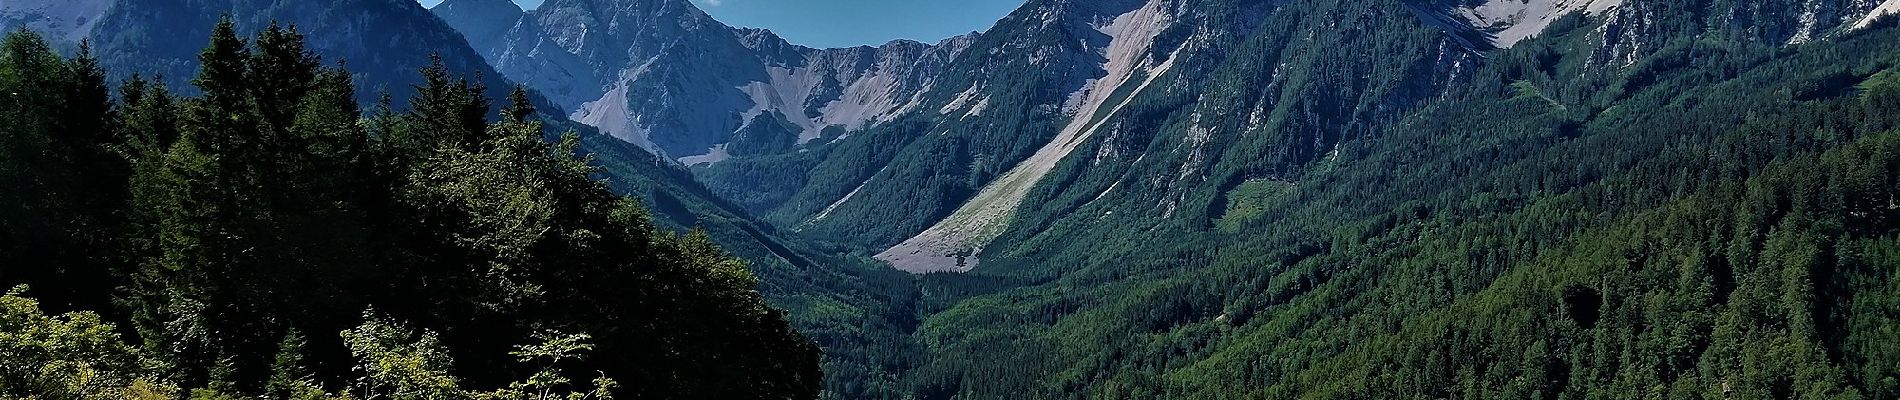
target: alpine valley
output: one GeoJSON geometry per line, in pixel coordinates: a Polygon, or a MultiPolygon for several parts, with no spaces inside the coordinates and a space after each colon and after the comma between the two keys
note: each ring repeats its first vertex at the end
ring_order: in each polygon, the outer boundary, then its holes
{"type": "Polygon", "coordinates": [[[1900,0],[1029,0],[987,29],[936,41],[825,49],[800,46],[766,29],[727,26],[688,0],[549,0],[530,10],[507,0],[447,0],[427,9],[411,0],[0,0],[0,91],[15,97],[1,133],[0,247],[0,284],[12,288],[0,305],[0,398],[501,398],[788,399],[1900,399],[1900,16],[1900,0]]]}

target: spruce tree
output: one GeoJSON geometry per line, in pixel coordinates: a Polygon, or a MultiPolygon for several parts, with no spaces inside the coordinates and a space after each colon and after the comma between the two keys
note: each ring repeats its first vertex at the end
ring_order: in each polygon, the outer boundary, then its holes
{"type": "MultiPolygon", "coordinates": [[[[82,41],[76,55],[68,64],[60,120],[50,139],[58,167],[66,172],[59,176],[58,206],[66,211],[64,229],[77,247],[70,250],[72,265],[61,278],[77,282],[113,282],[112,270],[117,269],[124,258],[120,238],[124,228],[123,211],[128,201],[125,183],[130,174],[130,163],[122,154],[124,145],[110,125],[116,117],[105,75],[93,53],[90,43],[82,41]]],[[[71,293],[78,309],[111,310],[109,285],[80,284],[71,293]]]]}
{"type": "Polygon", "coordinates": [[[55,54],[42,39],[18,31],[0,42],[0,92],[11,104],[0,127],[0,184],[6,185],[8,193],[0,194],[0,225],[8,228],[0,239],[0,264],[42,266],[0,269],[0,279],[32,283],[51,308],[63,311],[79,309],[109,310],[111,271],[123,258],[117,252],[125,197],[123,184],[129,172],[126,160],[118,154],[120,146],[109,125],[113,111],[104,76],[87,43],[82,43],[75,58],[66,61],[55,54]]]}
{"type": "Polygon", "coordinates": [[[525,86],[519,85],[510,91],[508,107],[503,112],[503,117],[513,122],[519,123],[528,121],[537,111],[531,101],[525,86]]]}
{"type": "Polygon", "coordinates": [[[438,53],[432,54],[430,65],[422,69],[422,83],[414,88],[416,94],[410,101],[407,122],[389,142],[402,152],[417,153],[444,148],[469,149],[475,144],[470,141],[480,135],[479,131],[486,128],[485,123],[470,123],[464,117],[465,110],[470,108],[464,89],[466,81],[453,78],[438,53]]]}
{"type": "Polygon", "coordinates": [[[191,109],[192,119],[197,132],[190,140],[198,141],[203,150],[212,154],[236,156],[219,158],[221,163],[236,163],[242,151],[254,150],[252,142],[256,135],[248,130],[255,127],[255,118],[250,111],[251,87],[247,64],[252,55],[248,45],[237,33],[234,22],[226,15],[214,28],[209,45],[199,55],[200,68],[192,83],[202,94],[191,109]]]}
{"type": "Polygon", "coordinates": [[[138,323],[149,346],[168,357],[179,369],[180,382],[189,385],[243,385],[257,378],[248,372],[263,360],[250,350],[276,344],[259,336],[273,330],[263,324],[270,308],[270,288],[261,280],[272,272],[258,267],[281,267],[264,261],[281,251],[272,244],[276,223],[265,206],[272,193],[259,187],[269,180],[263,160],[268,159],[252,99],[247,63],[252,55],[245,41],[237,36],[234,23],[227,17],[215,27],[209,45],[200,55],[201,68],[193,83],[203,95],[186,105],[187,115],[179,140],[167,149],[163,160],[146,183],[156,187],[134,189],[149,198],[138,200],[152,225],[146,229],[157,237],[141,269],[135,300],[138,323]]]}
{"type": "Polygon", "coordinates": [[[312,89],[321,63],[318,57],[304,48],[304,36],[294,26],[286,28],[274,22],[258,35],[255,43],[256,49],[247,61],[250,87],[259,114],[263,117],[264,131],[260,132],[273,144],[295,146],[286,137],[299,112],[298,106],[312,89]]]}
{"type": "MultiPolygon", "coordinates": [[[[66,291],[52,286],[60,274],[58,258],[59,241],[43,232],[65,232],[58,223],[51,191],[58,177],[50,176],[54,160],[48,159],[53,123],[49,120],[60,96],[46,90],[54,87],[50,79],[62,75],[61,66],[42,40],[22,30],[7,34],[0,42],[0,96],[4,96],[5,106],[0,108],[0,126],[0,185],[7,189],[0,191],[0,281],[27,283],[49,293],[62,294],[66,291]]],[[[47,300],[61,308],[66,296],[57,295],[47,300]]]]}

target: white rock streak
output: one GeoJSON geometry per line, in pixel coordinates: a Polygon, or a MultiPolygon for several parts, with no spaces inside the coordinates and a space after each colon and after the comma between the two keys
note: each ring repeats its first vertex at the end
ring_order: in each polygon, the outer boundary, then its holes
{"type": "Polygon", "coordinates": [[[1866,16],[1855,23],[1853,27],[1857,29],[1863,28],[1869,25],[1879,18],[1896,12],[1900,12],[1900,0],[1886,0],[1878,6],[1866,16]]]}
{"type": "Polygon", "coordinates": [[[1103,65],[1106,75],[1090,82],[1072,98],[1081,100],[1067,125],[1048,143],[1027,159],[985,187],[950,216],[912,238],[875,256],[902,270],[915,273],[966,271],[977,266],[981,261],[974,253],[1001,234],[1030,190],[1062,160],[1098,131],[1107,117],[1119,112],[1134,97],[1167,71],[1175,57],[1157,65],[1147,65],[1146,60],[1156,35],[1172,22],[1173,16],[1165,0],[1151,0],[1143,7],[1119,16],[1106,26],[1096,26],[1098,30],[1112,38],[1109,45],[1101,50],[1107,62],[1103,65]],[[1113,94],[1127,84],[1139,85],[1123,100],[1110,105],[1113,94]]]}

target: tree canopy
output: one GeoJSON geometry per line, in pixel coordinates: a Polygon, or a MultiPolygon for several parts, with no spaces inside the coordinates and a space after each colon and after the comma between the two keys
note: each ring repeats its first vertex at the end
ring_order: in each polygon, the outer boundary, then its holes
{"type": "Polygon", "coordinates": [[[439,63],[425,69],[407,110],[360,106],[350,72],[311,53],[297,28],[272,25],[247,40],[226,20],[214,29],[193,84],[200,96],[174,96],[159,77],[132,76],[114,94],[88,51],[62,58],[31,33],[11,32],[0,46],[0,92],[10,96],[0,140],[0,211],[0,283],[29,285],[31,292],[6,296],[11,323],[0,327],[0,338],[52,330],[87,331],[89,335],[62,339],[93,343],[100,353],[34,355],[77,366],[0,375],[0,397],[53,396],[43,381],[93,376],[99,388],[172,396],[419,398],[572,398],[816,398],[820,379],[818,350],[760,298],[757,278],[702,233],[676,234],[653,227],[639,201],[614,195],[577,149],[578,137],[549,135],[523,92],[496,111],[479,81],[460,78],[439,63]]]}

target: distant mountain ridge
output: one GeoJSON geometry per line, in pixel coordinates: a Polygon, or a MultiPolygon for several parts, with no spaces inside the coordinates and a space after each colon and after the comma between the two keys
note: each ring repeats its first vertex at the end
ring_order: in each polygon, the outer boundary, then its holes
{"type": "Polygon", "coordinates": [[[768,297],[826,350],[826,398],[1574,398],[1661,393],[1683,398],[1822,398],[1827,380],[1881,399],[1900,394],[1890,323],[1896,223],[1894,193],[1900,82],[1893,0],[1032,0],[991,28],[934,44],[899,41],[876,47],[816,49],[795,45],[766,30],[729,27],[684,0],[553,0],[531,11],[502,0],[450,0],[426,13],[409,0],[73,2],[0,2],[0,24],[93,38],[114,70],[162,70],[173,84],[189,79],[199,24],[228,11],[249,31],[276,17],[306,28],[320,52],[365,71],[358,83],[402,94],[418,55],[441,51],[453,69],[479,72],[492,89],[522,81],[545,95],[544,111],[592,126],[583,146],[618,192],[646,199],[657,224],[676,230],[700,228],[752,264],[768,297]]]}
{"type": "MultiPolygon", "coordinates": [[[[1589,63],[1611,73],[1664,48],[1677,37],[1712,34],[1746,43],[1785,46],[1849,32],[1883,13],[1872,0],[1771,0],[1755,2],[1667,2],[1656,0],[1400,1],[1348,6],[1325,1],[1031,1],[973,40],[904,119],[917,124],[869,130],[863,144],[843,143],[819,154],[720,164],[701,170],[701,178],[730,197],[759,200],[750,205],[776,223],[822,237],[841,237],[880,250],[879,257],[913,273],[976,268],[997,238],[1029,234],[1065,219],[1086,220],[1074,207],[1112,204],[1121,196],[1144,198],[1140,210],[1155,220],[1176,220],[1213,206],[1197,199],[1200,185],[1224,186],[1234,181],[1288,177],[1328,157],[1339,145],[1368,134],[1459,87],[1484,62],[1482,52],[1511,47],[1558,25],[1602,24],[1587,36],[1594,49],[1589,63]],[[1058,192],[1075,177],[1059,177],[1063,163],[1106,166],[1163,161],[1173,175],[1124,176],[1115,184],[1058,192]],[[1394,45],[1340,32],[1372,32],[1413,37],[1402,49],[1368,47],[1394,45]],[[1143,148],[1156,130],[1182,130],[1178,146],[1143,148]],[[815,169],[787,190],[773,169],[815,169]],[[1228,177],[1211,172],[1241,166],[1248,172],[1228,177]],[[1241,150],[1266,141],[1272,147],[1241,150]]],[[[1136,204],[1120,204],[1112,212],[1129,213],[1136,204]]]]}
{"type": "Polygon", "coordinates": [[[935,45],[900,40],[875,48],[814,49],[792,44],[766,30],[727,27],[684,0],[639,1],[553,0],[511,19],[501,0],[448,0],[432,9],[463,32],[503,74],[538,88],[559,103],[576,120],[598,127],[603,131],[686,163],[717,162],[734,153],[779,152],[821,138],[833,125],[845,130],[860,129],[904,110],[941,67],[967,44],[967,38],[954,38],[935,45]]]}
{"type": "MultiPolygon", "coordinates": [[[[485,53],[502,72],[553,95],[576,119],[690,165],[707,164],[700,177],[724,195],[748,199],[745,206],[781,225],[882,250],[877,257],[912,272],[964,270],[980,265],[982,249],[1010,228],[1032,193],[1059,165],[1093,140],[1124,140],[1132,126],[1117,125],[1112,118],[1135,110],[1143,96],[1188,95],[1206,89],[1179,86],[1229,60],[1225,48],[1243,44],[1288,2],[1187,0],[1031,1],[987,31],[929,46],[901,41],[877,48],[815,50],[792,45],[765,30],[728,28],[682,0],[556,0],[511,23],[500,17],[460,29],[478,38],[502,24],[514,27],[485,53]],[[754,190],[762,182],[787,180],[774,170],[813,170],[784,189],[754,190]],[[726,164],[733,158],[778,160],[726,164]]],[[[1434,44],[1438,50],[1391,61],[1416,65],[1413,72],[1356,101],[1373,101],[1351,121],[1253,121],[1248,129],[1289,128],[1310,122],[1329,129],[1396,117],[1411,104],[1434,97],[1477,59],[1452,45],[1434,44]]],[[[1312,147],[1296,157],[1309,160],[1349,134],[1309,132],[1312,147]]],[[[1285,93],[1313,90],[1312,82],[1260,88],[1285,93]]],[[[440,14],[471,4],[496,0],[451,0],[438,8],[440,14]]],[[[1196,167],[1183,166],[1181,178],[1193,178],[1196,167]]]]}
{"type": "MultiPolygon", "coordinates": [[[[1535,0],[1513,1],[1451,0],[1404,0],[1407,5],[1416,9],[1428,21],[1445,27],[1456,35],[1470,39],[1471,45],[1487,48],[1508,48],[1520,41],[1538,35],[1558,19],[1574,15],[1613,19],[1607,30],[1621,30],[1655,20],[1641,13],[1656,11],[1660,3],[1640,0],[1535,0]]],[[[1894,12],[1900,5],[1892,0],[1777,0],[1753,2],[1740,2],[1705,10],[1695,10],[1695,5],[1686,3],[1667,8],[1668,12],[1689,12],[1707,16],[1712,28],[1746,36],[1749,40],[1790,45],[1802,43],[1864,26],[1873,19],[1894,12]]]]}
{"type": "MultiPolygon", "coordinates": [[[[1396,117],[1416,103],[1436,97],[1478,60],[1440,36],[1408,44],[1407,52],[1359,61],[1405,72],[1373,82],[1323,81],[1302,77],[1304,66],[1275,63],[1343,62],[1366,39],[1328,36],[1319,41],[1288,40],[1284,27],[1331,18],[1325,13],[1376,12],[1376,19],[1355,28],[1430,34],[1415,18],[1382,6],[1325,8],[1330,3],[1254,1],[1140,0],[1094,1],[1033,0],[976,39],[972,49],[963,53],[908,118],[913,124],[871,130],[853,138],[899,148],[867,149],[847,142],[801,163],[818,171],[781,204],[764,204],[774,221],[822,237],[844,237],[881,250],[878,257],[913,273],[975,269],[988,257],[990,243],[1023,226],[1027,210],[1048,207],[1071,209],[1078,204],[1049,204],[1047,183],[1071,180],[1068,164],[1109,165],[1174,161],[1175,176],[1089,188],[1083,202],[1129,196],[1148,197],[1159,221],[1205,206],[1184,204],[1186,192],[1201,182],[1227,179],[1202,175],[1230,145],[1212,137],[1256,131],[1295,146],[1281,150],[1278,163],[1306,163],[1323,155],[1329,147],[1354,135],[1351,127],[1396,117]],[[1175,147],[1143,149],[1158,127],[1149,119],[1176,112],[1193,133],[1175,147]],[[1222,74],[1252,75],[1247,83],[1201,84],[1222,74]],[[1288,115],[1294,110],[1319,106],[1341,109],[1288,115]],[[1318,93],[1342,96],[1317,105],[1318,93]],[[1317,60],[1332,49],[1351,49],[1317,60]],[[868,160],[872,167],[844,166],[868,160]]],[[[727,176],[757,176],[760,169],[792,168],[764,162],[714,165],[703,177],[716,187],[740,187],[751,178],[723,182],[727,176]]]]}

